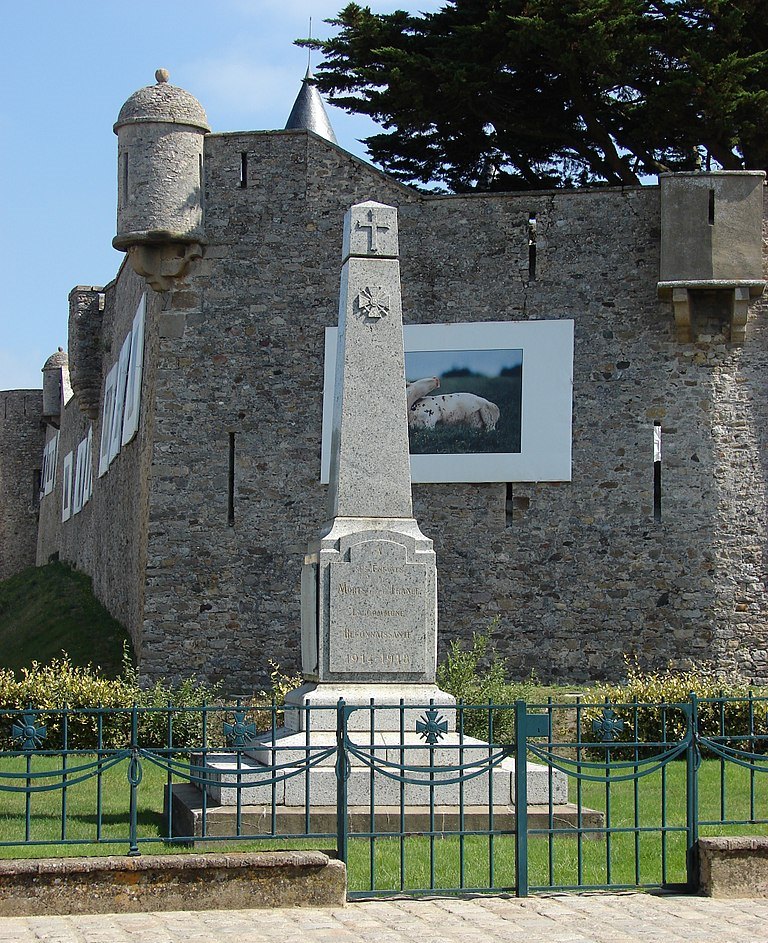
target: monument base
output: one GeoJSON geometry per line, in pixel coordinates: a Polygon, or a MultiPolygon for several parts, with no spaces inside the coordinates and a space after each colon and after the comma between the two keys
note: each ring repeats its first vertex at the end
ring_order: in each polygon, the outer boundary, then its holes
{"type": "Polygon", "coordinates": [[[455,727],[455,697],[441,690],[436,684],[399,682],[395,683],[346,682],[307,682],[285,695],[285,705],[290,709],[285,711],[285,726],[287,730],[301,731],[305,729],[309,720],[312,732],[337,730],[337,705],[342,698],[347,707],[364,708],[350,712],[347,723],[348,731],[371,730],[373,717],[375,731],[414,731],[416,723],[430,707],[437,708],[447,721],[450,729],[455,727]]]}
{"type": "MultiPolygon", "coordinates": [[[[242,805],[239,810],[208,800],[204,808],[200,789],[189,783],[173,784],[170,797],[174,837],[189,838],[194,845],[204,846],[203,835],[214,839],[239,834],[244,835],[306,838],[307,831],[319,835],[335,835],[337,828],[337,805],[313,806],[309,812],[309,820],[303,807],[282,807],[277,809],[273,825],[272,806],[267,804],[242,805]]],[[[400,807],[377,805],[372,813],[369,806],[348,807],[348,829],[350,834],[375,832],[385,834],[396,834],[407,832],[412,835],[429,832],[433,828],[435,833],[482,832],[488,830],[491,820],[495,835],[513,832],[517,824],[517,814],[514,806],[494,807],[492,821],[489,806],[466,806],[461,814],[456,806],[410,806],[402,812],[400,807]]],[[[565,836],[577,834],[576,828],[599,829],[604,826],[604,817],[601,811],[578,807],[571,802],[554,807],[551,819],[549,804],[529,804],[527,810],[528,829],[556,829],[565,836]]],[[[587,831],[583,836],[585,840],[600,840],[603,836],[598,832],[587,831]]],[[[164,814],[167,818],[169,797],[167,793],[164,814]]]]}

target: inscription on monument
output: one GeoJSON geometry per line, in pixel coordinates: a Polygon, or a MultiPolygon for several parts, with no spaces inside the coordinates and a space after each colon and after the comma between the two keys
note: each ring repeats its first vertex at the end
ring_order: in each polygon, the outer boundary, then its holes
{"type": "Polygon", "coordinates": [[[422,673],[426,668],[425,637],[425,623],[427,610],[426,567],[420,564],[338,562],[330,564],[330,603],[331,609],[329,649],[329,667],[332,672],[359,673],[377,672],[422,673]]]}

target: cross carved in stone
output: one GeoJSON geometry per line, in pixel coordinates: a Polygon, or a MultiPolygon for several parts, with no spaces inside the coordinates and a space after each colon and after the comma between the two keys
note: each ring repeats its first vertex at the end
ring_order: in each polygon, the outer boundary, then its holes
{"type": "Polygon", "coordinates": [[[356,222],[356,229],[369,229],[369,251],[374,253],[379,251],[378,237],[378,233],[389,231],[390,227],[387,225],[376,223],[375,211],[372,209],[367,212],[368,223],[356,222]]]}

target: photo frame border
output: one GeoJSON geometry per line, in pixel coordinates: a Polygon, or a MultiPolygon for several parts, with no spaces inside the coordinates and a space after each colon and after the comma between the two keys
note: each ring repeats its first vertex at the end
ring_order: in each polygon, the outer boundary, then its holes
{"type": "MultiPolygon", "coordinates": [[[[429,454],[411,455],[411,475],[413,483],[570,481],[572,477],[572,421],[574,322],[571,318],[507,322],[468,322],[456,324],[405,325],[403,331],[405,352],[416,351],[523,349],[521,451],[517,453],[429,454]]],[[[326,328],[321,463],[321,483],[329,481],[335,375],[337,327],[326,328]]]]}

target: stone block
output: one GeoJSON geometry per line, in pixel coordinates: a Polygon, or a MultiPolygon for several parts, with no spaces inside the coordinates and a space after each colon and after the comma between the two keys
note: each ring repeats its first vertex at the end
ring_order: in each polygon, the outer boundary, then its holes
{"type": "MultiPolygon", "coordinates": [[[[242,757],[239,764],[232,754],[208,754],[204,766],[213,782],[206,789],[211,799],[224,805],[237,805],[239,792],[241,805],[250,805],[264,803],[272,803],[283,804],[285,795],[285,787],[282,778],[272,785],[271,780],[275,778],[269,768],[260,763],[242,757]],[[240,789],[236,788],[236,783],[240,783],[240,789]]],[[[278,777],[284,774],[278,773],[278,777]]]]}
{"type": "Polygon", "coordinates": [[[721,898],[768,898],[768,837],[756,836],[752,837],[720,837],[699,839],[698,843],[700,892],[708,897],[721,898]]]}
{"type": "Polygon", "coordinates": [[[255,853],[121,856],[0,861],[0,917],[141,912],[250,909],[254,908],[343,906],[346,901],[346,867],[319,851],[276,851],[255,853]]]}

